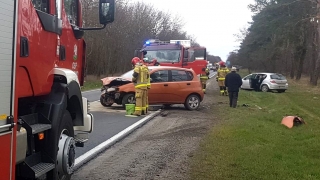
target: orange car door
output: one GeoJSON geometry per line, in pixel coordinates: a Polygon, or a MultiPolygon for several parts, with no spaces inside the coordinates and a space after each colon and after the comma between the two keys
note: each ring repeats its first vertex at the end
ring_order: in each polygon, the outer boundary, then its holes
{"type": "Polygon", "coordinates": [[[169,93],[168,89],[169,89],[168,83],[169,81],[169,76],[168,70],[157,70],[159,71],[155,71],[150,74],[151,89],[149,89],[148,97],[149,101],[149,104],[160,104],[166,102],[167,102],[170,100],[169,93]]]}
{"type": "Polygon", "coordinates": [[[182,70],[171,70],[171,80],[170,84],[172,89],[171,92],[171,102],[174,103],[183,103],[192,90],[192,82],[186,71],[182,70]]]}

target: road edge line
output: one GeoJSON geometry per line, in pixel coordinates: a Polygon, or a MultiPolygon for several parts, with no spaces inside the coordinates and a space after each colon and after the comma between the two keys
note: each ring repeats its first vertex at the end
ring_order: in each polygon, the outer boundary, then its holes
{"type": "Polygon", "coordinates": [[[133,124],[128,127],[117,134],[113,136],[105,141],[101,143],[84,154],[77,158],[76,157],[75,164],[73,170],[75,171],[81,167],[83,165],[88,162],[94,157],[100,153],[124,138],[128,135],[134,131],[139,128],[147,122],[152,119],[156,116],[160,114],[161,110],[162,109],[160,109],[152,113],[133,124]]]}

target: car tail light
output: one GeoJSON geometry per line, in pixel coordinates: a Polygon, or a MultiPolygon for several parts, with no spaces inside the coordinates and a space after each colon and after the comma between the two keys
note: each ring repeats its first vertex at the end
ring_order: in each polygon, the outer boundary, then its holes
{"type": "Polygon", "coordinates": [[[269,81],[272,83],[277,83],[273,80],[269,81]]]}

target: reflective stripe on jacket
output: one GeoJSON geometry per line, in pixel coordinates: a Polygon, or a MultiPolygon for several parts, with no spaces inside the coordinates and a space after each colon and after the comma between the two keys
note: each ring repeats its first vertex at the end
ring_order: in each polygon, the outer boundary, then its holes
{"type": "Polygon", "coordinates": [[[225,67],[224,68],[220,68],[218,71],[217,76],[218,80],[222,80],[221,81],[225,80],[226,75],[229,73],[229,69],[225,67]]]}

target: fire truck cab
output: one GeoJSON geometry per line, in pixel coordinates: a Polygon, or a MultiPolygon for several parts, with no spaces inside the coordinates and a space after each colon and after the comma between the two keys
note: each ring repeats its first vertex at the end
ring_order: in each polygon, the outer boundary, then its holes
{"type": "Polygon", "coordinates": [[[103,29],[109,23],[114,22],[114,14],[115,4],[114,0],[99,0],[93,8],[99,9],[99,20],[104,27],[82,28],[82,12],[80,0],[0,0],[0,93],[0,180],[35,179],[65,180],[70,179],[75,163],[75,148],[84,146],[84,142],[88,141],[88,134],[92,132],[94,119],[88,111],[88,100],[82,96],[81,87],[84,81],[85,59],[85,52],[86,46],[83,36],[85,30],[94,30],[103,29]]]}
{"type": "Polygon", "coordinates": [[[151,66],[157,65],[164,66],[174,66],[178,67],[191,68],[195,71],[197,75],[201,74],[203,68],[207,67],[208,62],[206,59],[206,47],[191,47],[191,40],[179,40],[161,41],[157,39],[152,39],[147,41],[146,41],[142,48],[135,50],[134,56],[144,60],[145,64],[151,66]]]}

